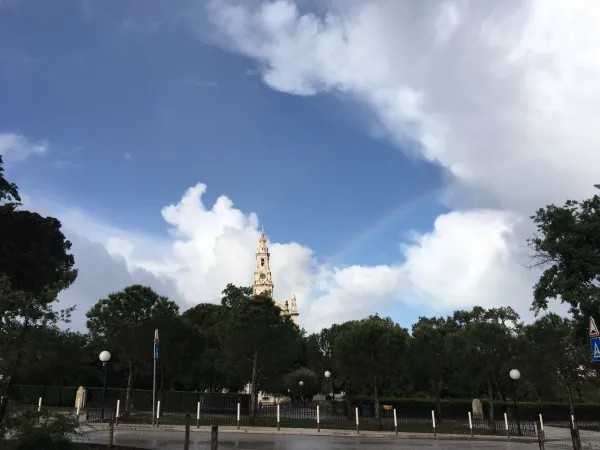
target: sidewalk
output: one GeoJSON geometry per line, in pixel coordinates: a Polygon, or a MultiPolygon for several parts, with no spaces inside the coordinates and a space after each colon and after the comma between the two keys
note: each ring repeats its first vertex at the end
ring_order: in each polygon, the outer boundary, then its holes
{"type": "MultiPolygon", "coordinates": [[[[435,436],[431,433],[414,433],[400,432],[396,435],[394,432],[384,431],[361,431],[357,435],[356,431],[348,430],[343,430],[321,429],[321,431],[311,428],[282,428],[278,431],[276,427],[251,427],[243,426],[239,429],[235,426],[219,426],[219,433],[229,433],[295,435],[322,436],[350,436],[374,438],[386,438],[395,437],[399,439],[444,440],[479,441],[507,441],[507,436],[479,435],[475,435],[472,437],[468,435],[446,434],[438,434],[435,436]]],[[[119,430],[157,430],[167,432],[184,432],[185,426],[176,426],[162,425],[155,427],[148,425],[119,424],[114,428],[116,435],[119,430]]],[[[515,436],[510,438],[510,442],[515,442],[530,443],[537,442],[537,438],[533,437],[519,437],[515,436]]],[[[205,433],[210,432],[211,426],[202,426],[198,428],[191,426],[190,433],[198,432],[205,433]]],[[[106,430],[106,425],[93,426],[93,428],[99,430],[106,430]]]]}

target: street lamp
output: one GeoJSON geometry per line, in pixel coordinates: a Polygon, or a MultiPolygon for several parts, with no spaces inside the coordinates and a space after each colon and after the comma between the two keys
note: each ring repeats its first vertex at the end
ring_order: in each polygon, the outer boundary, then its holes
{"type": "Polygon", "coordinates": [[[301,393],[301,399],[304,405],[305,401],[304,403],[303,390],[304,382],[301,380],[300,382],[299,380],[299,384],[301,393]]]}
{"type": "Polygon", "coordinates": [[[107,362],[110,360],[111,356],[110,352],[106,351],[102,351],[99,356],[99,358],[102,363],[104,368],[103,385],[102,403],[101,410],[101,420],[104,421],[104,413],[106,394],[106,390],[107,368],[107,362]]]}
{"type": "Polygon", "coordinates": [[[512,369],[509,373],[510,378],[513,380],[513,400],[515,411],[515,416],[517,423],[518,434],[521,435],[521,430],[518,412],[517,391],[517,383],[521,375],[518,369],[512,369]]]}

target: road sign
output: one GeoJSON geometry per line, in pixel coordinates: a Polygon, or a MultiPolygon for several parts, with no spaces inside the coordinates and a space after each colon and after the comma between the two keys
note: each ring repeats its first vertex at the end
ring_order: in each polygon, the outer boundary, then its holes
{"type": "Polygon", "coordinates": [[[589,336],[590,338],[599,337],[600,335],[600,333],[593,317],[590,317],[589,326],[589,336]]]}
{"type": "Polygon", "coordinates": [[[590,344],[592,356],[592,360],[595,362],[600,362],[600,337],[595,337],[590,339],[590,344]]]}

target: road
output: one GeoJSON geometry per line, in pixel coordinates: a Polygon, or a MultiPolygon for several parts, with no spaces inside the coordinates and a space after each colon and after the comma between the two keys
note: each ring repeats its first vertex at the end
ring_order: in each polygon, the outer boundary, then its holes
{"type": "MultiPolygon", "coordinates": [[[[537,444],[513,443],[509,442],[465,441],[444,441],[389,438],[377,438],[346,436],[341,437],[335,436],[270,435],[219,432],[219,450],[360,450],[414,450],[421,449],[456,450],[460,449],[507,450],[537,450],[537,444]]],[[[181,450],[183,446],[183,433],[154,430],[135,431],[131,430],[117,430],[115,434],[115,444],[157,450],[181,450]]],[[[190,450],[209,450],[209,434],[195,432],[191,434],[190,450]]],[[[90,442],[107,443],[106,432],[90,435],[90,442]]]]}

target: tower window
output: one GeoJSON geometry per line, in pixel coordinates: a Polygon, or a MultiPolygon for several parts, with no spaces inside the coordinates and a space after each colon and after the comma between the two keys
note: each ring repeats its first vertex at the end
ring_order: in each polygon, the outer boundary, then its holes
{"type": "Polygon", "coordinates": [[[264,258],[261,258],[261,263],[260,261],[262,267],[263,266],[264,266],[265,261],[264,258]]]}

